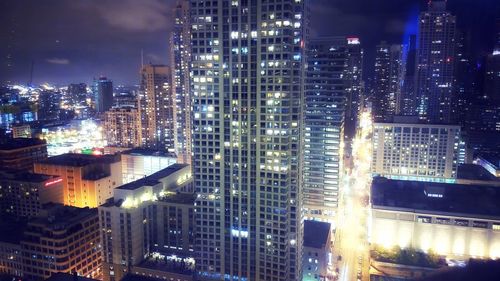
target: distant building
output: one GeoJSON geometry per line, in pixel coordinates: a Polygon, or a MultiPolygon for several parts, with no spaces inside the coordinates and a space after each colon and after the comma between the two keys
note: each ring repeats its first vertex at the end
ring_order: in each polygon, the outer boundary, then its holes
{"type": "Polygon", "coordinates": [[[62,177],[64,188],[64,201],[57,203],[78,207],[89,207],[94,208],[102,204],[113,195],[113,189],[121,185],[122,181],[121,163],[119,155],[100,155],[102,156],[68,153],[46,159],[35,164],[35,172],[43,174],[58,176],[62,177]]]}
{"type": "Polygon", "coordinates": [[[330,38],[318,38],[310,40],[307,45],[307,63],[305,85],[304,136],[304,182],[303,195],[306,218],[333,221],[336,215],[342,170],[344,128],[345,114],[345,105],[347,100],[346,83],[343,78],[347,64],[347,43],[345,37],[334,37],[330,38]]]}
{"type": "Polygon", "coordinates": [[[142,144],[142,131],[140,130],[141,122],[141,117],[138,108],[122,106],[123,107],[114,107],[104,113],[104,132],[108,146],[127,147],[140,147],[142,144]]]}
{"type": "Polygon", "coordinates": [[[151,175],[176,163],[175,154],[170,154],[163,151],[151,150],[152,149],[135,148],[121,153],[122,172],[123,178],[123,184],[129,183],[143,178],[147,176],[151,175]]]}
{"type": "Polygon", "coordinates": [[[31,127],[29,124],[26,124],[22,125],[13,125],[12,128],[12,137],[15,138],[32,138],[31,127]]]}
{"type": "Polygon", "coordinates": [[[70,101],[73,106],[76,106],[81,105],[79,106],[87,105],[87,85],[84,83],[75,83],[69,85],[67,90],[70,101]]]}
{"type": "Polygon", "coordinates": [[[451,111],[451,104],[453,99],[454,83],[455,48],[456,48],[455,40],[456,18],[446,10],[446,1],[438,0],[440,1],[429,1],[429,6],[427,11],[420,12],[419,21],[419,29],[416,59],[417,59],[416,82],[416,90],[418,113],[421,119],[431,123],[448,123],[452,121],[451,111]]]}
{"type": "Polygon", "coordinates": [[[119,280],[128,273],[139,274],[149,272],[153,270],[162,277],[169,278],[179,274],[183,276],[181,280],[192,278],[194,266],[194,206],[195,194],[179,192],[192,183],[191,169],[188,165],[174,164],[149,176],[119,187],[114,192],[114,197],[99,207],[104,264],[103,268],[104,280],[119,280]],[[184,263],[184,267],[178,266],[184,263]],[[177,268],[172,265],[177,264],[177,268]]]}
{"type": "Polygon", "coordinates": [[[416,90],[415,87],[415,80],[416,58],[416,44],[417,39],[415,34],[411,34],[408,39],[408,43],[404,45],[403,58],[403,63],[405,67],[404,71],[405,75],[403,84],[401,97],[397,103],[398,106],[397,111],[397,115],[413,116],[417,116],[417,101],[415,97],[416,90]]]}
{"type": "Polygon", "coordinates": [[[303,262],[303,281],[312,281],[329,280],[328,269],[331,252],[331,226],[329,223],[309,220],[304,220],[304,239],[303,262]]]}
{"type": "Polygon", "coordinates": [[[33,170],[33,163],[44,160],[48,157],[47,150],[47,143],[43,140],[35,138],[17,138],[15,139],[4,139],[0,140],[0,167],[7,167],[11,169],[29,170],[33,170]]]}
{"type": "Polygon", "coordinates": [[[9,215],[16,218],[25,217],[33,217],[38,215],[44,204],[52,202],[63,202],[63,185],[61,177],[29,173],[25,171],[8,171],[4,170],[0,172],[0,214],[9,215]]]}
{"type": "Polygon", "coordinates": [[[403,248],[410,247],[424,251],[431,250],[440,255],[444,255],[452,259],[467,259],[471,257],[496,259],[500,257],[500,205],[500,190],[494,186],[450,184],[426,182],[391,180],[384,178],[377,177],[373,179],[371,191],[371,243],[388,247],[398,246],[403,248]]]}
{"type": "Polygon", "coordinates": [[[403,49],[401,45],[390,45],[385,42],[381,42],[381,44],[376,46],[375,68],[374,91],[372,99],[373,103],[373,107],[372,111],[375,121],[388,121],[397,113],[401,100],[402,86],[404,78],[403,49]]]}
{"type": "Polygon", "coordinates": [[[375,123],[373,130],[372,174],[397,179],[405,179],[412,180],[453,182],[457,175],[457,169],[462,143],[460,137],[460,127],[451,125],[438,125],[422,124],[400,123],[375,123]]]}
{"type": "Polygon", "coordinates": [[[79,276],[96,277],[101,276],[101,268],[102,264],[99,235],[99,221],[96,209],[78,208],[54,204],[46,207],[46,210],[37,217],[29,221],[20,241],[22,250],[23,278],[27,280],[40,281],[49,278],[53,273],[60,272],[71,273],[76,271],[79,276]]]}
{"type": "Polygon", "coordinates": [[[140,106],[142,137],[142,142],[143,146],[154,149],[163,150],[168,150],[174,153],[175,141],[174,135],[175,113],[174,107],[175,99],[171,86],[171,70],[168,66],[160,65],[144,65],[141,70],[140,106]]]}
{"type": "Polygon", "coordinates": [[[190,73],[191,51],[191,30],[189,7],[189,1],[179,0],[174,9],[174,26],[170,41],[170,53],[172,66],[172,90],[175,97],[175,151],[178,157],[180,163],[191,164],[191,112],[190,73]]]}
{"type": "Polygon", "coordinates": [[[49,121],[58,120],[61,109],[61,102],[62,98],[61,93],[55,91],[49,90],[44,90],[39,93],[38,102],[38,110],[37,112],[38,120],[49,121]]]}
{"type": "Polygon", "coordinates": [[[98,79],[94,80],[93,89],[95,107],[96,113],[100,114],[110,109],[113,105],[113,82],[105,77],[101,77],[98,79]]]}

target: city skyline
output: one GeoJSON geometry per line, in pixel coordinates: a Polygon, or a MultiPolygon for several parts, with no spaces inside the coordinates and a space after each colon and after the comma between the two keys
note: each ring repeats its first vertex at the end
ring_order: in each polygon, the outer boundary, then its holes
{"type": "MultiPolygon", "coordinates": [[[[108,0],[99,5],[91,1],[71,1],[53,0],[48,3],[38,3],[27,0],[20,1],[6,1],[0,4],[0,25],[7,27],[0,30],[0,38],[7,43],[0,46],[0,52],[5,54],[0,61],[0,77],[4,80],[25,84],[29,82],[31,69],[33,63],[33,85],[47,82],[59,85],[83,82],[89,83],[100,76],[106,76],[114,81],[116,85],[136,85],[140,82],[136,74],[140,71],[142,49],[145,63],[170,64],[169,53],[169,35],[173,29],[173,10],[175,0],[124,1],[120,6],[117,1],[108,0]],[[135,16],[133,19],[125,15],[133,12],[135,16]]],[[[379,2],[372,1],[314,0],[311,4],[311,11],[316,14],[311,21],[311,31],[313,36],[357,36],[361,38],[365,52],[365,77],[373,72],[375,56],[375,46],[384,40],[391,44],[405,43],[405,37],[417,31],[417,14],[426,8],[427,1],[419,0],[400,1],[394,0],[379,2]]],[[[495,17],[500,9],[498,1],[482,0],[471,2],[467,0],[449,0],[447,9],[458,18],[457,27],[471,29],[473,48],[479,53],[491,51],[495,40],[487,34],[493,34],[495,17]]]]}

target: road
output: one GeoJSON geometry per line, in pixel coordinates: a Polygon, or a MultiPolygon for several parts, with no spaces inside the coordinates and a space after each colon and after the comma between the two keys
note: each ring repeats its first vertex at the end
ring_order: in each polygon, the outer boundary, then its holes
{"type": "Polygon", "coordinates": [[[339,206],[336,239],[333,251],[335,256],[339,256],[337,264],[339,272],[338,279],[342,281],[361,280],[369,280],[368,272],[369,268],[369,247],[367,233],[367,226],[368,210],[367,206],[371,177],[370,171],[371,153],[372,149],[371,144],[372,123],[370,114],[367,112],[363,112],[360,117],[360,124],[357,130],[356,136],[352,142],[352,167],[346,167],[346,172],[344,179],[339,206]]]}

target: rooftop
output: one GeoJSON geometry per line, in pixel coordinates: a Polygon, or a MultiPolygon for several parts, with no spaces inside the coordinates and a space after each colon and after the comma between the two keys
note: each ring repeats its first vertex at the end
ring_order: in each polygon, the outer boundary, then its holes
{"type": "Polygon", "coordinates": [[[394,209],[427,213],[432,213],[452,215],[458,215],[468,217],[479,217],[500,219],[500,189],[494,186],[478,185],[453,184],[441,183],[397,180],[392,180],[381,177],[375,177],[372,182],[371,195],[372,206],[376,209],[394,209]]]}
{"type": "Polygon", "coordinates": [[[193,205],[195,201],[196,197],[196,194],[192,193],[175,193],[173,194],[169,194],[165,196],[160,198],[159,201],[171,203],[182,204],[188,204],[193,205]]]}
{"type": "Polygon", "coordinates": [[[307,247],[320,249],[324,247],[328,242],[328,238],[331,226],[329,223],[317,221],[309,220],[305,220],[304,223],[304,242],[303,240],[304,247],[307,247]]]}
{"type": "Polygon", "coordinates": [[[188,166],[187,164],[173,164],[155,173],[141,179],[128,183],[117,188],[118,189],[134,190],[140,188],[144,186],[151,186],[156,184],[159,183],[159,180],[165,178],[170,175],[178,171],[179,171],[188,166]]]}
{"type": "Polygon", "coordinates": [[[59,273],[53,273],[51,277],[45,280],[46,281],[97,281],[97,279],[93,279],[80,276],[75,276],[74,274],[58,272],[59,273]]]}
{"type": "Polygon", "coordinates": [[[60,155],[51,157],[39,162],[43,164],[63,166],[79,167],[83,167],[91,164],[98,163],[111,163],[118,162],[119,158],[114,155],[94,155],[72,153],[68,153],[60,155]]]}
{"type": "Polygon", "coordinates": [[[135,148],[122,152],[122,154],[130,155],[145,156],[154,156],[173,157],[177,157],[173,154],[165,151],[154,150],[152,149],[142,148],[135,148]]]}
{"type": "Polygon", "coordinates": [[[500,179],[494,176],[483,167],[479,165],[473,164],[463,164],[458,166],[457,174],[457,178],[460,179],[472,180],[485,181],[495,181],[500,183],[500,179]]]}
{"type": "Polygon", "coordinates": [[[483,154],[485,155],[480,155],[479,157],[486,161],[496,168],[496,169],[500,169],[500,156],[491,154],[483,154]]]}
{"type": "Polygon", "coordinates": [[[45,145],[47,144],[45,140],[43,140],[36,138],[15,138],[11,139],[9,138],[5,138],[1,140],[0,141],[0,151],[3,151],[14,150],[28,147],[41,145],[45,145]]]}
{"type": "Polygon", "coordinates": [[[57,178],[58,177],[54,176],[42,174],[31,173],[27,171],[17,170],[3,170],[1,171],[0,172],[0,180],[16,181],[23,182],[37,183],[41,183],[53,178],[57,178]]]}
{"type": "Polygon", "coordinates": [[[95,208],[92,209],[87,207],[83,208],[61,205],[63,204],[49,203],[43,206],[43,209],[39,216],[30,221],[29,224],[40,224],[52,229],[59,229],[66,228],[74,224],[77,224],[84,220],[90,216],[97,216],[97,209],[95,208]]]}

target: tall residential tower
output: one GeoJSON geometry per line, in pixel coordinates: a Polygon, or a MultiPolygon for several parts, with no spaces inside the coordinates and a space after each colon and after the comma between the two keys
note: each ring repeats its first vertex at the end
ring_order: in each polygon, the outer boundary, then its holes
{"type": "Polygon", "coordinates": [[[292,0],[269,1],[263,0],[221,0],[217,1],[191,0],[192,39],[193,151],[193,166],[195,188],[198,195],[196,202],[197,240],[197,269],[201,278],[207,280],[301,280],[302,238],[300,156],[303,87],[302,83],[304,36],[304,0],[292,0]]]}

